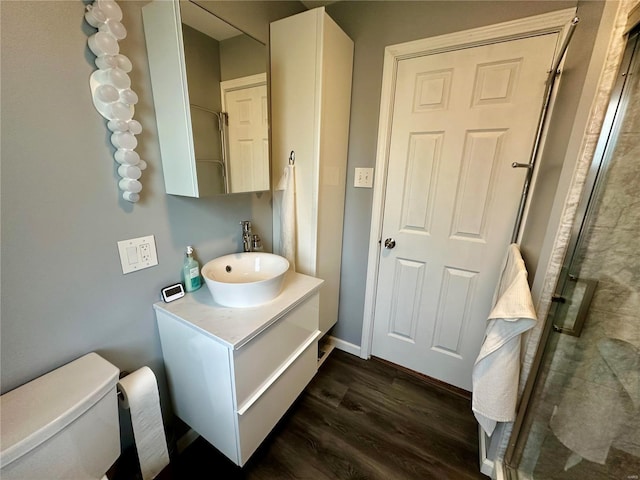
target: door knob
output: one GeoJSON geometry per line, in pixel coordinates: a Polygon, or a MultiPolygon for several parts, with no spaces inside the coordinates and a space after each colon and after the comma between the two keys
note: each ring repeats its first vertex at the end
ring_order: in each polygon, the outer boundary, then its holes
{"type": "Polygon", "coordinates": [[[394,248],[396,244],[395,240],[391,238],[387,238],[384,243],[385,248],[389,249],[393,249],[394,248]]]}

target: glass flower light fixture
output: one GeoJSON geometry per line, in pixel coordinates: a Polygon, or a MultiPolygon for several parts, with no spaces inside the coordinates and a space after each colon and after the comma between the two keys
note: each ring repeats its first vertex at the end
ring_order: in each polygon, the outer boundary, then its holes
{"type": "Polygon", "coordinates": [[[142,125],[133,118],[135,105],[138,101],[138,96],[131,88],[131,81],[128,74],[132,69],[132,63],[127,57],[119,53],[118,41],[124,39],[127,33],[122,22],[122,12],[115,0],[97,0],[86,6],[85,20],[98,31],[88,38],[88,46],[96,56],[95,63],[98,68],[90,77],[90,85],[94,106],[101,115],[108,120],[107,127],[112,133],[111,142],[116,149],[114,160],[119,163],[118,174],[122,177],[118,184],[124,199],[133,203],[139,201],[142,188],[140,178],[147,165],[135,151],[138,140],[134,137],[142,132],[142,125]]]}

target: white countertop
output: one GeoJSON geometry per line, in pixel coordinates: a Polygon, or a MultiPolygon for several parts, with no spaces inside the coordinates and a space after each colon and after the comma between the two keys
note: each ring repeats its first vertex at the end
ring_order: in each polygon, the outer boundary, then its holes
{"type": "Polygon", "coordinates": [[[276,321],[318,290],[324,281],[317,278],[293,272],[288,272],[285,278],[283,289],[280,295],[270,302],[255,307],[241,308],[234,308],[224,307],[214,302],[212,295],[205,284],[198,290],[170,303],[159,302],[154,304],[154,310],[164,312],[176,319],[185,323],[197,329],[230,348],[237,349],[276,321]]]}

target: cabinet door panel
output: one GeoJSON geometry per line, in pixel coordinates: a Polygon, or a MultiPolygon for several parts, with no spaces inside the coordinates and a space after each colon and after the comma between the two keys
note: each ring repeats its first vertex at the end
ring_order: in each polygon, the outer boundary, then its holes
{"type": "Polygon", "coordinates": [[[316,373],[317,369],[317,341],[314,341],[293,363],[263,395],[242,415],[238,415],[238,421],[240,444],[240,467],[246,462],[303,390],[316,373]]]}
{"type": "Polygon", "coordinates": [[[190,326],[162,312],[157,312],[157,319],[165,367],[174,410],[177,416],[230,459],[237,463],[236,421],[234,416],[230,361],[231,353],[225,346],[199,332],[190,326]]]}
{"type": "Polygon", "coordinates": [[[288,360],[295,352],[310,336],[314,335],[318,328],[319,297],[317,293],[302,304],[234,353],[234,372],[236,392],[236,408],[240,407],[250,396],[268,382],[276,370],[288,360]]]}
{"type": "Polygon", "coordinates": [[[142,10],[150,72],[153,88],[154,99],[163,99],[154,101],[166,193],[194,197],[199,197],[190,112],[188,107],[190,104],[187,85],[182,34],[178,2],[150,2],[142,10]]]}

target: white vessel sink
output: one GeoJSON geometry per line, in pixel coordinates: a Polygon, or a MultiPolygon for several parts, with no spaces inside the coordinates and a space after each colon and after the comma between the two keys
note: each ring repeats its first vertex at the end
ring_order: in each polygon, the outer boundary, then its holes
{"type": "Polygon", "coordinates": [[[253,307],[271,301],[279,295],[282,289],[285,275],[289,268],[289,262],[284,258],[275,254],[259,252],[244,252],[219,257],[205,264],[202,269],[202,274],[215,302],[223,306],[232,307],[253,307]]]}

